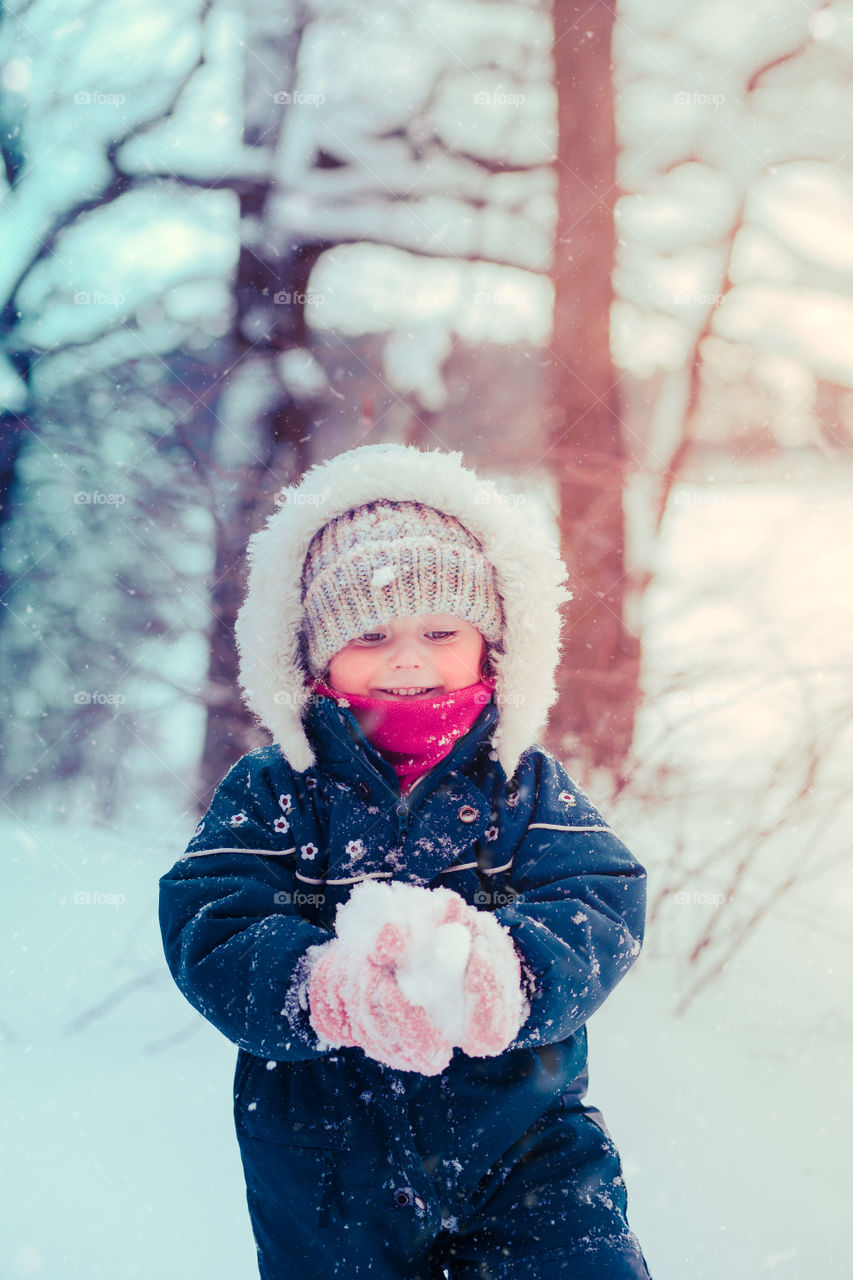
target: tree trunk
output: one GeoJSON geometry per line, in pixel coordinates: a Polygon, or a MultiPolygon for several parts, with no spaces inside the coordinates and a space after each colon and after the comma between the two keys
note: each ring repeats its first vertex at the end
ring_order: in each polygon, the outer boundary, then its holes
{"type": "Polygon", "coordinates": [[[610,351],[616,146],[612,86],[611,47],[613,12],[607,4],[559,3],[554,7],[554,54],[559,116],[558,171],[558,226],[554,268],[555,318],[549,365],[553,386],[548,413],[550,447],[544,460],[557,477],[561,517],[561,547],[574,597],[566,607],[566,637],[558,680],[560,700],[551,718],[550,736],[556,753],[570,751],[592,766],[618,766],[630,748],[638,693],[639,641],[626,628],[624,617],[625,576],[623,500],[625,457],[620,418],[620,397],[610,351]]]}
{"type": "MultiPolygon", "coordinates": [[[[269,739],[253,726],[239,690],[235,624],[245,591],[246,546],[251,533],[263,523],[283,485],[295,483],[305,468],[312,420],[309,412],[279,391],[281,397],[253,423],[252,441],[243,463],[217,482],[223,497],[217,513],[216,560],[211,598],[210,656],[208,670],[207,717],[202,759],[202,808],[206,807],[218,782],[241,755],[269,739]]],[[[276,289],[297,298],[306,295],[308,278],[319,253],[329,246],[311,245],[292,255],[287,263],[262,263],[256,251],[241,254],[237,283],[238,317],[245,317],[254,311],[274,275],[276,289]]],[[[254,362],[244,372],[275,361],[285,349],[306,342],[304,305],[295,302],[289,305],[267,307],[272,327],[266,341],[253,344],[238,318],[236,344],[238,358],[254,345],[254,362]]]]}

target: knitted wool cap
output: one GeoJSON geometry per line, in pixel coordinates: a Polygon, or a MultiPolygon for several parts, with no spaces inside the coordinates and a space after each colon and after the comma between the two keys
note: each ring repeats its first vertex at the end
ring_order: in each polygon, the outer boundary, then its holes
{"type": "Polygon", "coordinates": [[[500,641],[504,623],[501,600],[496,587],[494,568],[484,555],[479,541],[454,517],[414,501],[379,500],[362,505],[330,521],[314,535],[305,558],[302,576],[303,619],[302,632],[308,664],[314,677],[323,673],[332,657],[351,640],[380,622],[418,613],[447,613],[462,617],[478,629],[489,643],[500,641]]]}

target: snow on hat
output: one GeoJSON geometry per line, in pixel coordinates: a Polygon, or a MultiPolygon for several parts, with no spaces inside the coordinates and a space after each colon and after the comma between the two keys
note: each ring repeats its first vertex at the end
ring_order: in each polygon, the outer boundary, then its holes
{"type": "Polygon", "coordinates": [[[321,675],[331,658],[352,639],[379,623],[413,614],[446,613],[467,619],[491,644],[500,641],[503,624],[501,601],[496,586],[494,568],[485,557],[480,543],[459,520],[418,502],[381,500],[362,505],[331,520],[315,535],[307,553],[302,578],[304,616],[303,632],[311,674],[321,675]]]}

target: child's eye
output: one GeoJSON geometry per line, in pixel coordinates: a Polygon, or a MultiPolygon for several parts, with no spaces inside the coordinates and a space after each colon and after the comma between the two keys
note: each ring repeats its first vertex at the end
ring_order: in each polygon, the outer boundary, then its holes
{"type": "Polygon", "coordinates": [[[449,636],[455,636],[458,632],[450,630],[452,631],[434,631],[426,634],[430,636],[444,637],[449,636]]]}

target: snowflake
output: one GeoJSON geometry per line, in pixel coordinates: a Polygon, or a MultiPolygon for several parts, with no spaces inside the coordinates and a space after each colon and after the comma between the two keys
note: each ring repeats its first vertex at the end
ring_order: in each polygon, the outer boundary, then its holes
{"type": "Polygon", "coordinates": [[[301,847],[301,852],[304,857],[309,859],[313,859],[319,851],[317,846],[314,844],[309,842],[301,847]]]}
{"type": "Polygon", "coordinates": [[[376,587],[380,587],[388,585],[394,580],[397,575],[397,568],[392,565],[384,565],[376,568],[373,573],[371,579],[371,586],[376,587]]]}
{"type": "Polygon", "coordinates": [[[573,806],[577,804],[577,800],[573,794],[567,790],[562,790],[557,798],[568,806],[573,806]]]}
{"type": "Polygon", "coordinates": [[[489,841],[493,841],[497,839],[499,834],[499,828],[496,826],[491,826],[485,830],[484,834],[486,839],[489,841]]]}
{"type": "Polygon", "coordinates": [[[197,826],[194,833],[194,838],[200,835],[203,830],[205,825],[204,821],[200,821],[197,826]]]}
{"type": "Polygon", "coordinates": [[[345,850],[348,856],[354,859],[362,858],[366,851],[362,839],[356,839],[348,842],[345,850]]]}
{"type": "Polygon", "coordinates": [[[292,800],[290,794],[280,795],[278,799],[279,805],[283,812],[287,813],[292,807],[292,800]]]}
{"type": "Polygon", "coordinates": [[[274,820],[273,825],[276,832],[283,833],[287,832],[289,829],[289,824],[286,818],[280,817],[274,820]]]}
{"type": "Polygon", "coordinates": [[[248,820],[245,811],[240,811],[240,812],[233,814],[230,820],[230,825],[234,827],[240,827],[248,820]]]}

